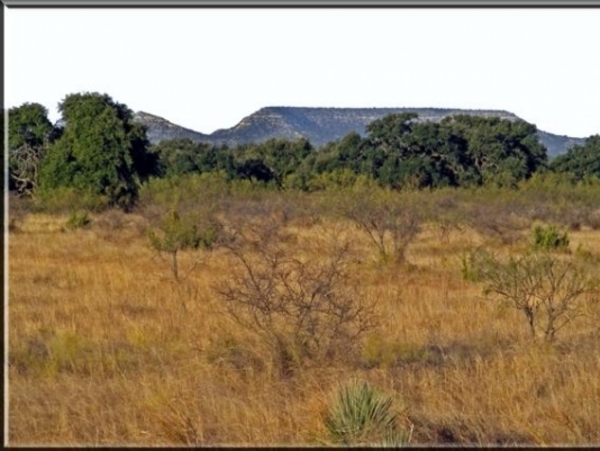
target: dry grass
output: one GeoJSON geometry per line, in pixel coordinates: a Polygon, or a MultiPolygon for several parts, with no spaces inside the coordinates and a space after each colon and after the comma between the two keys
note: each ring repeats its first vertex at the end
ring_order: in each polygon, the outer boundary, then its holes
{"type": "MultiPolygon", "coordinates": [[[[376,299],[382,326],[363,341],[363,358],[352,366],[334,364],[283,378],[275,371],[270,353],[255,336],[243,331],[225,316],[211,286],[221,277],[227,277],[232,266],[222,251],[182,252],[181,269],[197,267],[182,283],[174,283],[167,264],[150,250],[144,231],[144,217],[111,212],[94,216],[91,227],[69,231],[64,228],[66,217],[31,215],[22,220],[18,231],[10,235],[9,260],[9,440],[11,445],[81,445],[322,444],[325,437],[323,419],[329,401],[339,383],[352,378],[362,378],[390,393],[395,393],[408,410],[408,418],[414,425],[413,443],[538,444],[600,444],[600,355],[598,322],[583,320],[562,333],[554,346],[530,345],[523,320],[516,311],[504,310],[481,298],[481,287],[461,279],[458,255],[482,240],[473,230],[454,233],[443,243],[433,226],[426,227],[409,249],[407,266],[377,263],[376,253],[362,233],[349,227],[357,252],[352,264],[370,299],[376,299]]],[[[573,250],[580,244],[592,255],[600,255],[600,231],[583,230],[570,233],[573,250]]],[[[323,233],[326,223],[289,226],[292,232],[306,237],[323,233]]]]}

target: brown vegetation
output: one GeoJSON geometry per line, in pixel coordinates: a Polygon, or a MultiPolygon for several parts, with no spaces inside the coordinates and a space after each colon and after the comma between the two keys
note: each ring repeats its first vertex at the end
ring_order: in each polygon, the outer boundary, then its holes
{"type": "MultiPolygon", "coordinates": [[[[517,213],[526,224],[510,231],[510,239],[490,240],[483,230],[478,231],[469,212],[481,212],[490,199],[450,191],[437,193],[409,193],[422,214],[418,229],[400,249],[406,263],[378,258],[380,250],[365,231],[326,207],[331,200],[322,192],[295,197],[289,193],[235,194],[211,210],[211,219],[220,221],[219,237],[211,248],[178,249],[177,262],[182,277],[175,278],[150,244],[147,232],[160,223],[148,204],[129,214],[113,211],[90,213],[87,227],[67,228],[68,214],[18,213],[18,223],[9,236],[9,441],[11,445],[105,445],[328,444],[326,420],[340,384],[359,379],[400,400],[405,428],[412,428],[411,444],[592,444],[600,442],[600,365],[598,292],[584,294],[585,315],[574,319],[557,333],[552,343],[532,341],[520,313],[484,299],[483,284],[463,278],[460,256],[483,244],[499,254],[521,255],[529,249],[533,220],[523,199],[517,213]],[[282,370],[281,348],[293,360],[306,353],[292,372],[282,370]],[[247,321],[260,305],[281,309],[252,322],[247,321]],[[298,316],[310,308],[324,308],[324,315],[298,316]],[[364,323],[352,321],[358,311],[368,312],[364,323]],[[340,336],[331,335],[326,325],[340,325],[340,336]],[[260,277],[272,290],[251,280],[260,277]],[[292,340],[279,347],[279,337],[292,340]]],[[[600,259],[600,232],[584,223],[580,229],[569,231],[571,253],[560,254],[562,259],[579,261],[597,278],[600,259]]],[[[190,197],[177,211],[188,216],[195,209],[190,197]]],[[[199,209],[207,197],[197,196],[199,209]]]]}

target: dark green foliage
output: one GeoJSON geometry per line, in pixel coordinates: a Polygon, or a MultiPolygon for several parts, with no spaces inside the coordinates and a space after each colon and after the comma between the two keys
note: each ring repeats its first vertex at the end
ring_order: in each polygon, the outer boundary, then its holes
{"type": "Polygon", "coordinates": [[[9,123],[8,142],[10,150],[14,150],[24,145],[28,145],[33,147],[42,146],[51,135],[53,127],[48,118],[48,110],[43,106],[36,103],[25,103],[19,107],[11,108],[8,113],[9,123]]]}
{"type": "Polygon", "coordinates": [[[541,250],[563,250],[568,248],[569,242],[568,232],[559,232],[554,224],[547,227],[537,226],[533,229],[533,248],[541,250]]]}
{"type": "Polygon", "coordinates": [[[581,181],[587,177],[594,176],[600,178],[600,135],[593,135],[588,138],[583,146],[576,146],[568,150],[566,154],[558,156],[550,163],[551,170],[558,173],[567,173],[573,176],[574,181],[581,181]]]}
{"type": "Polygon", "coordinates": [[[253,180],[264,182],[269,182],[274,179],[274,175],[270,168],[260,159],[249,159],[240,165],[237,169],[237,173],[238,177],[242,179],[253,180]]]}
{"type": "Polygon", "coordinates": [[[68,187],[107,197],[111,205],[129,208],[136,200],[139,181],[144,179],[156,172],[156,158],[146,151],[147,142],[145,136],[145,130],[140,126],[132,122],[133,114],[125,105],[114,102],[107,94],[85,93],[68,95],[59,106],[65,125],[64,133],[50,149],[41,169],[40,180],[43,189],[50,190],[62,187],[68,187]]]}
{"type": "MultiPolygon", "coordinates": [[[[132,112],[125,105],[115,102],[107,94],[86,93],[68,95],[60,105],[65,130],[52,127],[47,120],[44,108],[35,104],[25,104],[15,117],[15,126],[10,135],[11,146],[24,143],[31,147],[23,148],[22,157],[24,172],[32,173],[30,161],[40,162],[42,157],[30,151],[32,145],[48,147],[40,172],[40,184],[44,191],[67,188],[108,199],[108,205],[130,208],[137,199],[139,185],[153,176],[173,178],[189,174],[216,172],[224,174],[227,180],[249,180],[280,189],[297,189],[307,191],[341,185],[335,181],[343,174],[342,186],[351,178],[356,180],[373,179],[382,186],[396,189],[417,188],[469,187],[487,185],[517,187],[518,183],[546,166],[546,151],[538,141],[535,126],[521,121],[462,115],[447,117],[439,123],[423,121],[414,113],[390,114],[374,121],[366,127],[367,137],[351,132],[336,142],[330,142],[317,151],[308,140],[269,139],[265,142],[240,145],[233,148],[194,142],[188,139],[176,139],[149,146],[144,127],[134,121],[132,112]]],[[[594,169],[594,152],[582,165],[594,169]]],[[[588,145],[597,150],[599,138],[591,137],[588,145]]],[[[553,168],[562,171],[566,161],[558,159],[553,168]]]]}
{"type": "Polygon", "coordinates": [[[367,128],[368,135],[365,139],[354,133],[349,134],[336,143],[330,143],[321,150],[313,165],[314,171],[322,173],[342,169],[349,169],[354,172],[371,176],[383,186],[395,188],[411,187],[415,188],[455,186],[475,186],[489,183],[501,186],[514,186],[518,181],[528,178],[539,168],[544,166],[546,159],[546,150],[538,143],[535,126],[519,121],[467,116],[455,116],[444,119],[441,123],[420,122],[415,114],[391,114],[371,123],[367,128]]]}
{"type": "Polygon", "coordinates": [[[195,143],[189,139],[183,139],[165,140],[153,146],[152,150],[159,160],[159,170],[161,175],[167,177],[179,176],[194,173],[202,173],[214,171],[225,170],[228,174],[233,175],[235,171],[234,165],[229,151],[226,149],[219,149],[204,143],[195,143]]]}
{"type": "Polygon", "coordinates": [[[15,190],[20,194],[34,194],[39,181],[39,167],[48,147],[60,134],[61,130],[53,127],[48,118],[48,110],[43,106],[36,103],[26,103],[18,107],[11,108],[8,115],[9,125],[8,129],[9,161],[9,190],[15,190]]]}

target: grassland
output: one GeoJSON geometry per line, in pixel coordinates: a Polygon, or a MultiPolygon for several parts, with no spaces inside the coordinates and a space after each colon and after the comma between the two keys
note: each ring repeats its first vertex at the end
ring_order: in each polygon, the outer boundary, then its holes
{"type": "MultiPolygon", "coordinates": [[[[511,239],[502,240],[463,224],[460,230],[442,227],[440,221],[427,220],[407,249],[406,263],[383,262],[366,234],[345,220],[328,218],[311,220],[298,216],[285,223],[290,238],[282,244],[290,253],[301,249],[309,259],[320,260],[324,256],[306,244],[322,238],[334,227],[342,228],[352,246],[351,273],[366,300],[373,301],[379,324],[361,338],[359,355],[351,360],[333,360],[321,365],[309,365],[283,378],[270,351],[260,336],[238,325],[224,310],[214,286],[234,275],[235,263],[223,247],[179,252],[182,279],[175,282],[168,261],[150,248],[146,231],[153,223],[144,209],[127,214],[113,210],[92,214],[89,226],[67,229],[68,214],[31,213],[20,217],[9,235],[9,444],[14,445],[277,445],[282,444],[329,445],[324,423],[328,406],[340,385],[351,380],[364,380],[393,397],[406,427],[413,426],[411,444],[600,444],[600,308],[589,299],[589,315],[562,330],[554,343],[532,343],[520,311],[503,308],[483,296],[481,284],[463,279],[460,256],[482,243],[500,253],[522,252],[528,245],[532,221],[527,220],[511,239]]],[[[585,254],[590,262],[600,262],[600,230],[585,225],[569,229],[571,253],[585,254]]]]}

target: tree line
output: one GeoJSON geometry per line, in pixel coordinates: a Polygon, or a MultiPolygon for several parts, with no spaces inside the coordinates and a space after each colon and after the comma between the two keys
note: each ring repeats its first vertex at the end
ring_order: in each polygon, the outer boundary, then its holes
{"type": "Polygon", "coordinates": [[[364,137],[354,131],[317,149],[306,139],[293,140],[277,139],[231,147],[192,142],[188,139],[173,139],[150,145],[145,127],[135,121],[132,110],[103,93],[79,93],[69,95],[59,105],[60,119],[55,125],[50,122],[47,109],[38,103],[26,103],[8,110],[9,189],[21,195],[34,196],[62,189],[68,189],[105,199],[107,205],[129,209],[136,203],[140,186],[151,177],[171,178],[193,173],[221,172],[230,180],[252,180],[280,189],[318,190],[334,183],[351,183],[358,177],[368,177],[383,186],[395,189],[422,188],[495,186],[512,187],[536,173],[548,171],[563,174],[574,183],[600,176],[600,135],[590,136],[582,146],[576,146],[549,162],[545,147],[538,141],[536,125],[494,117],[459,115],[447,117],[439,122],[424,122],[414,113],[391,114],[369,123],[364,137]]]}

